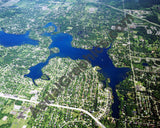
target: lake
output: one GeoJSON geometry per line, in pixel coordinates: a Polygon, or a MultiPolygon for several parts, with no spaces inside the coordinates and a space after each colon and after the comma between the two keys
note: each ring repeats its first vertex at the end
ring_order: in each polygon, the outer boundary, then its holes
{"type": "Polygon", "coordinates": [[[38,45],[38,42],[40,41],[33,40],[29,38],[29,35],[30,31],[28,31],[24,34],[18,35],[14,34],[10,34],[3,32],[5,31],[0,31],[0,45],[4,45],[2,46],[7,47],[19,46],[24,44],[37,45],[38,45]]]}
{"type": "MultiPolygon", "coordinates": [[[[112,89],[114,99],[114,103],[112,105],[112,112],[113,110],[112,116],[115,118],[119,118],[119,110],[118,106],[121,105],[116,92],[115,86],[125,79],[127,76],[127,74],[125,74],[131,70],[128,68],[117,68],[113,65],[112,61],[107,53],[111,46],[108,48],[100,48],[94,47],[91,49],[86,49],[76,48],[72,47],[71,43],[73,39],[73,38],[70,34],[64,33],[60,33],[52,35],[51,33],[45,33],[42,35],[49,36],[52,40],[52,42],[48,48],[49,49],[55,48],[55,47],[59,49],[59,53],[51,53],[48,57],[45,62],[42,62],[36,65],[29,68],[30,71],[29,74],[25,74],[24,77],[28,77],[32,79],[33,83],[37,86],[38,86],[35,82],[36,79],[40,79],[44,74],[43,75],[42,68],[43,68],[49,63],[50,59],[57,57],[64,58],[68,58],[68,57],[74,60],[79,60],[77,59],[86,60],[94,67],[94,66],[98,66],[102,69],[97,71],[101,73],[104,75],[105,79],[106,80],[102,81],[106,85],[105,81],[106,81],[108,77],[110,79],[110,83],[109,84],[112,89]],[[94,59],[91,57],[88,55],[93,55],[94,59]],[[102,52],[95,52],[96,50],[102,52]]],[[[21,45],[25,44],[38,45],[38,41],[33,40],[29,38],[29,32],[27,32],[23,35],[20,35],[8,34],[2,31],[0,33],[0,44],[6,47],[18,46],[21,45]]],[[[55,26],[55,31],[53,32],[57,32],[57,28],[54,24],[50,22],[45,27],[55,26]]]]}

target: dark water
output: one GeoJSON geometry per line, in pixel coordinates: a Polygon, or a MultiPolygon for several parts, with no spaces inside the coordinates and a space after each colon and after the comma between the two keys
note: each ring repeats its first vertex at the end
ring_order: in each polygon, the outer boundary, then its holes
{"type": "MultiPolygon", "coordinates": [[[[87,55],[89,54],[93,56],[94,56],[94,60],[90,59],[90,64],[91,62],[92,66],[97,66],[101,67],[101,70],[98,71],[103,74],[107,81],[107,78],[110,78],[110,85],[112,89],[114,98],[114,103],[112,106],[113,113],[112,116],[116,118],[119,118],[119,110],[118,105],[119,107],[120,102],[118,99],[117,93],[116,93],[115,89],[115,85],[120,84],[118,83],[122,81],[128,76],[125,74],[131,70],[128,68],[117,68],[113,65],[112,61],[109,57],[107,53],[107,50],[108,52],[109,48],[102,48],[104,49],[98,48],[98,51],[104,51],[100,53],[96,53],[95,50],[97,48],[89,49],[85,50],[87,49],[76,48],[72,47],[71,43],[72,41],[72,36],[68,34],[64,33],[54,34],[56,35],[51,35],[51,33],[45,33],[46,36],[50,36],[52,40],[52,42],[48,48],[50,49],[55,47],[59,48],[60,52],[58,53],[50,54],[50,55],[45,62],[40,63],[30,68],[30,73],[24,76],[27,77],[28,77],[32,79],[35,85],[36,85],[35,80],[41,78],[43,74],[41,69],[49,63],[49,60],[55,57],[67,58],[68,57],[74,60],[81,59],[86,59],[87,61],[87,55]],[[86,58],[84,57],[85,55],[86,57],[86,58]],[[94,50],[94,54],[93,52],[94,50]]],[[[47,28],[48,26],[53,24],[49,23],[51,24],[47,24],[47,28]]],[[[105,81],[102,82],[105,83],[105,81]]]]}
{"type": "Polygon", "coordinates": [[[40,41],[33,40],[29,38],[29,31],[28,31],[24,34],[20,35],[12,34],[8,34],[3,31],[0,31],[0,45],[4,45],[2,46],[7,47],[19,46],[24,44],[37,45],[38,45],[38,42],[40,41]]]}
{"type": "Polygon", "coordinates": [[[142,63],[143,66],[149,66],[148,63],[142,63]]]}
{"type": "MultiPolygon", "coordinates": [[[[120,84],[118,83],[122,81],[128,76],[125,74],[131,70],[128,68],[116,68],[113,64],[107,53],[107,51],[111,48],[97,48],[93,47],[93,49],[87,49],[76,48],[72,47],[71,43],[72,41],[72,36],[68,34],[64,33],[60,33],[53,35],[50,33],[44,33],[44,35],[49,36],[51,37],[52,41],[52,42],[48,48],[50,49],[55,47],[59,48],[60,53],[51,53],[44,63],[42,62],[36,65],[29,68],[30,71],[29,74],[24,75],[24,77],[28,77],[32,79],[33,83],[37,86],[35,82],[36,79],[40,79],[44,74],[42,72],[42,68],[46,66],[52,58],[57,57],[66,58],[68,57],[74,60],[80,59],[89,61],[92,65],[93,66],[98,66],[102,69],[98,71],[103,74],[105,78],[105,81],[103,81],[104,85],[107,78],[110,78],[110,82],[109,85],[111,86],[113,93],[114,98],[114,102],[112,106],[112,112],[113,110],[112,116],[115,118],[119,118],[119,109],[118,107],[120,103],[117,94],[115,90],[115,85],[120,84]],[[88,55],[93,55],[91,56],[95,58],[90,58],[89,60],[88,55]]],[[[0,36],[4,39],[6,43],[1,43],[2,45],[6,47],[18,45],[21,45],[25,43],[35,45],[39,44],[37,42],[28,38],[28,32],[24,35],[16,35],[6,34],[2,32],[0,32],[0,36]],[[5,37],[1,36],[5,35],[5,37]]],[[[55,27],[55,31],[56,33],[57,29],[55,25],[51,23],[48,23],[45,27],[53,26],[55,27]]],[[[0,37],[0,41],[3,42],[3,41],[0,37]]]]}

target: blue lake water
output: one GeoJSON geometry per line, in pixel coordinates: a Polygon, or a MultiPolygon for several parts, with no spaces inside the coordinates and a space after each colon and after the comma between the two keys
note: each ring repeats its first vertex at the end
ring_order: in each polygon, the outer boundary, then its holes
{"type": "Polygon", "coordinates": [[[143,66],[149,66],[148,63],[142,63],[143,66]]]}
{"type": "MultiPolygon", "coordinates": [[[[86,60],[91,63],[92,66],[98,66],[102,69],[98,71],[103,74],[105,78],[106,81],[108,77],[109,79],[110,77],[110,82],[109,84],[112,89],[114,98],[114,102],[112,105],[112,112],[113,110],[112,116],[115,118],[119,118],[119,110],[118,105],[119,107],[120,102],[118,99],[117,92],[116,94],[115,86],[125,79],[128,76],[125,74],[131,70],[128,68],[117,68],[113,65],[112,61],[107,53],[107,51],[112,47],[106,48],[97,48],[97,50],[102,52],[95,53],[96,48],[90,49],[85,50],[87,49],[76,48],[72,47],[71,43],[73,39],[71,35],[64,33],[60,33],[53,35],[50,33],[45,33],[42,35],[49,36],[52,40],[52,42],[48,48],[50,49],[55,47],[59,48],[60,52],[58,53],[51,53],[45,62],[42,62],[36,65],[29,68],[30,71],[29,74],[24,75],[24,77],[28,77],[32,79],[33,83],[37,86],[35,82],[36,79],[40,79],[43,75],[42,68],[46,66],[49,63],[50,59],[57,57],[66,58],[68,57],[74,60],[80,59],[85,60],[86,60]],[[95,59],[88,59],[87,56],[89,55],[93,55],[95,59]]],[[[6,43],[0,43],[2,45],[6,47],[18,45],[21,45],[25,43],[28,44],[37,45],[37,41],[31,40],[28,36],[28,32],[24,35],[13,35],[0,32],[0,42],[4,42],[3,41],[2,39],[4,39],[6,43]],[[5,35],[5,38],[1,36],[5,35]]],[[[55,32],[57,32],[57,30],[56,26],[52,23],[48,23],[45,27],[54,26],[55,28],[55,32]]],[[[105,85],[105,81],[101,81],[104,83],[105,85]]]]}
{"type": "Polygon", "coordinates": [[[7,47],[19,46],[24,44],[37,45],[38,45],[38,42],[40,41],[33,40],[29,38],[29,31],[28,31],[24,34],[20,35],[12,34],[5,33],[4,31],[0,31],[0,45],[4,45],[2,46],[7,47]]]}

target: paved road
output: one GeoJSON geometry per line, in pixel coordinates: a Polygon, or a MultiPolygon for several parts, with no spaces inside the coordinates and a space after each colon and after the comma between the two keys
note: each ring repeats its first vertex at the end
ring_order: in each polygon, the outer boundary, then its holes
{"type": "Polygon", "coordinates": [[[21,0],[11,0],[1,5],[0,7],[7,7],[12,6],[20,1],[21,0]]]}
{"type": "Polygon", "coordinates": [[[160,27],[160,25],[157,24],[149,21],[145,19],[139,17],[129,13],[125,11],[114,7],[110,5],[106,5],[108,4],[105,5],[111,8],[121,12],[125,12],[125,13],[130,15],[136,18],[144,21],[154,25],[160,27]]]}
{"type": "MultiPolygon", "coordinates": [[[[46,104],[49,106],[53,106],[54,107],[68,109],[73,110],[80,111],[88,115],[96,122],[98,126],[102,128],[107,128],[100,122],[99,121],[99,120],[95,118],[92,114],[85,110],[84,109],[76,108],[65,106],[60,105],[56,104],[46,104]]],[[[27,102],[38,104],[40,102],[25,99],[23,99],[13,96],[9,94],[5,94],[5,95],[2,93],[0,93],[0,97],[5,98],[17,100],[27,102]]]]}

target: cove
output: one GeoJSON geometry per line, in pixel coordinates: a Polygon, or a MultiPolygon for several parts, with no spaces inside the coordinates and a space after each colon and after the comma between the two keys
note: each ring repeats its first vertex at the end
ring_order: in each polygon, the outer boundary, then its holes
{"type": "MultiPolygon", "coordinates": [[[[24,75],[24,77],[28,77],[32,79],[33,83],[37,86],[37,85],[35,82],[36,79],[40,79],[44,74],[43,75],[42,68],[44,67],[49,63],[50,59],[57,57],[65,58],[69,58],[68,57],[74,60],[78,60],[79,59],[88,61],[88,59],[85,59],[84,56],[86,56],[89,54],[91,54],[91,51],[95,49],[93,46],[93,49],[87,49],[76,48],[72,47],[71,43],[73,39],[74,38],[70,35],[66,33],[60,33],[53,35],[51,34],[53,33],[44,33],[45,36],[49,36],[52,40],[52,42],[48,48],[51,50],[51,49],[55,47],[59,49],[60,52],[58,53],[54,53],[50,52],[50,54],[48,58],[47,58],[45,62],[42,62],[36,65],[29,68],[30,71],[29,74],[24,75]]],[[[104,81],[102,81],[105,85],[105,81],[108,79],[106,78],[110,78],[110,82],[109,84],[112,89],[112,93],[114,98],[114,102],[112,105],[112,112],[113,110],[112,116],[115,118],[119,118],[119,108],[120,102],[117,95],[116,91],[115,86],[125,79],[127,76],[127,74],[125,74],[131,70],[128,68],[117,68],[113,65],[112,61],[107,53],[111,46],[108,48],[103,48],[103,49],[101,53],[97,53],[97,58],[96,56],[93,60],[91,59],[89,60],[90,64],[94,67],[94,66],[98,66],[102,69],[98,71],[104,75],[105,79],[104,81]]],[[[53,25],[51,22],[44,27],[48,27],[53,25]]],[[[101,49],[102,49],[102,48],[98,48],[101,49]]]]}
{"type": "Polygon", "coordinates": [[[35,45],[33,46],[38,45],[38,42],[40,41],[30,39],[29,36],[30,31],[28,31],[24,34],[18,35],[14,34],[10,34],[3,32],[5,31],[0,31],[0,45],[4,46],[5,47],[9,47],[18,46],[26,44],[35,45]]]}
{"type": "Polygon", "coordinates": [[[57,32],[58,30],[56,25],[51,22],[50,22],[43,27],[46,28],[52,26],[55,28],[54,32],[57,32]]]}

